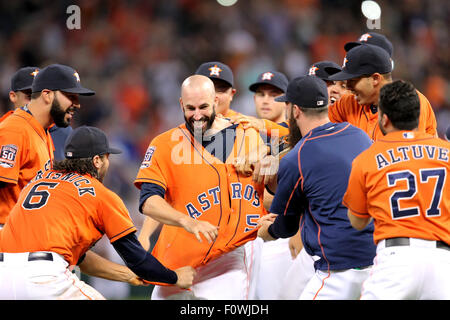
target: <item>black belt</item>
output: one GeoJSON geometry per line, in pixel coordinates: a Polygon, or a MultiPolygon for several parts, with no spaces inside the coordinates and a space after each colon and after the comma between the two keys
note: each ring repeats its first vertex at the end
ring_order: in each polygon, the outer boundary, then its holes
{"type": "MultiPolygon", "coordinates": [[[[400,246],[409,246],[410,244],[410,238],[400,237],[396,238],[390,238],[385,240],[385,247],[400,246]]],[[[436,241],[436,248],[447,249],[445,250],[450,250],[450,245],[442,241],[436,241]]]]}
{"type": "MultiPolygon", "coordinates": [[[[53,261],[53,257],[52,253],[48,252],[30,252],[28,256],[28,261],[33,261],[42,260],[53,261]]],[[[0,262],[3,262],[4,260],[4,254],[2,253],[0,253],[0,262]]]]}

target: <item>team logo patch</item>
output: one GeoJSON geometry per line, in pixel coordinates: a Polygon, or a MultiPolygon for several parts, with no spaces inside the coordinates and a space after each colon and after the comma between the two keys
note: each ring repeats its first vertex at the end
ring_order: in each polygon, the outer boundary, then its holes
{"type": "Polygon", "coordinates": [[[6,168],[12,168],[15,164],[16,156],[18,151],[18,147],[17,146],[12,144],[8,144],[1,147],[0,156],[0,166],[6,168]]]}
{"type": "Polygon", "coordinates": [[[413,139],[414,137],[414,133],[412,132],[405,132],[404,134],[403,132],[403,137],[406,139],[413,139]]]}
{"type": "Polygon", "coordinates": [[[148,148],[145,154],[144,159],[140,167],[141,169],[146,168],[147,168],[150,166],[152,157],[156,148],[155,146],[152,146],[148,148]]]}
{"type": "Polygon", "coordinates": [[[348,61],[347,57],[344,57],[344,59],[342,67],[343,69],[346,65],[346,64],[348,61]]]}

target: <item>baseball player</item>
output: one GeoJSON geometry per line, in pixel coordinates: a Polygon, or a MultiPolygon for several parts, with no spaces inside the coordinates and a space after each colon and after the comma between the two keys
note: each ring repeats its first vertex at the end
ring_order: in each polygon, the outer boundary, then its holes
{"type": "Polygon", "coordinates": [[[268,154],[265,145],[255,129],[243,130],[241,126],[231,124],[227,119],[215,117],[215,108],[218,102],[213,82],[207,77],[200,75],[193,75],[184,80],[181,91],[180,105],[185,117],[185,123],[162,134],[153,139],[149,146],[134,184],[140,189],[140,211],[163,224],[159,237],[152,253],[165,265],[170,268],[176,268],[182,265],[189,265],[196,268],[197,273],[193,285],[188,292],[172,286],[155,286],[151,299],[246,299],[248,295],[248,277],[243,246],[248,241],[256,239],[256,221],[266,212],[263,206],[264,185],[253,182],[250,171],[246,176],[237,172],[235,160],[239,157],[258,157],[268,154]]]}
{"type": "Polygon", "coordinates": [[[13,113],[0,123],[0,225],[4,224],[7,216],[17,201],[20,191],[35,175],[51,168],[54,157],[53,153],[54,147],[48,128],[54,123],[60,127],[68,127],[75,111],[80,107],[78,99],[78,95],[92,95],[94,92],[81,86],[78,73],[72,67],[56,64],[52,64],[41,70],[36,76],[32,85],[31,101],[26,105],[16,109],[13,113]]]}
{"type": "MultiPolygon", "coordinates": [[[[14,74],[11,79],[11,89],[9,93],[9,98],[15,109],[25,106],[31,101],[32,85],[34,78],[39,73],[39,68],[35,67],[23,67],[14,74]]],[[[56,126],[54,123],[49,128],[50,135],[51,135],[54,147],[54,159],[58,161],[64,159],[64,144],[68,136],[72,132],[72,127],[68,126],[65,128],[56,126]]],[[[10,110],[0,118],[0,123],[15,111],[14,110],[10,110]]]]}
{"type": "Polygon", "coordinates": [[[31,88],[33,80],[35,76],[39,72],[39,68],[35,67],[23,67],[16,71],[11,78],[11,82],[10,86],[9,97],[10,100],[13,105],[13,109],[7,112],[0,118],[0,122],[1,122],[14,112],[15,109],[26,105],[30,102],[31,98],[31,88]]]}
{"type": "MultiPolygon", "coordinates": [[[[192,282],[195,272],[192,267],[184,267],[174,271],[168,269],[141,247],[134,234],[136,229],[122,200],[101,183],[109,168],[109,155],[122,152],[110,147],[106,136],[100,129],[85,126],[77,128],[69,137],[65,149],[66,160],[55,163],[53,169],[39,174],[23,189],[17,203],[13,208],[1,233],[0,276],[0,296],[4,299],[91,299],[103,298],[95,290],[84,285],[70,270],[77,264],[84,270],[83,257],[87,250],[105,234],[130,269],[143,280],[175,284],[186,289],[192,282]]],[[[86,270],[92,271],[92,266],[86,270]]]]}
{"type": "Polygon", "coordinates": [[[314,76],[302,76],[290,81],[286,94],[276,100],[288,102],[288,115],[295,119],[303,137],[291,151],[281,159],[278,174],[278,185],[270,210],[271,214],[267,215],[260,220],[258,235],[267,241],[273,239],[290,237],[298,231],[301,215],[303,219],[301,232],[302,242],[308,254],[320,257],[314,264],[316,274],[309,280],[299,299],[356,299],[360,296],[362,282],[367,278],[375,253],[372,235],[373,224],[361,231],[354,230],[348,221],[346,208],[342,204],[342,197],[346,189],[352,161],[360,153],[371,145],[370,139],[362,130],[347,123],[331,123],[328,118],[328,96],[326,84],[320,79],[314,76]]]}
{"type": "MultiPolygon", "coordinates": [[[[329,117],[332,122],[348,122],[360,128],[366,132],[373,141],[377,140],[382,134],[377,124],[378,114],[378,101],[380,88],[386,84],[392,82],[392,78],[391,74],[392,68],[391,58],[387,52],[378,46],[367,44],[362,44],[354,47],[347,52],[341,71],[330,76],[329,79],[335,81],[346,81],[347,89],[353,93],[341,96],[341,99],[332,104],[329,109],[329,117]]],[[[425,96],[418,92],[421,103],[421,112],[418,130],[436,135],[436,129],[437,125],[435,116],[432,108],[425,96]]]]}
{"type": "Polygon", "coordinates": [[[355,228],[360,230],[373,220],[374,224],[374,240],[377,245],[377,252],[371,274],[364,284],[361,299],[422,299],[427,300],[450,299],[450,279],[448,272],[450,265],[450,182],[448,178],[450,149],[450,143],[418,130],[421,109],[419,95],[413,85],[400,79],[384,86],[380,91],[379,112],[379,124],[383,137],[379,138],[369,149],[361,153],[353,162],[347,190],[342,201],[348,208],[348,217],[355,228]]]}
{"type": "MultiPolygon", "coordinates": [[[[295,235],[289,239],[289,247],[291,255],[294,259],[289,268],[285,273],[280,285],[281,289],[277,292],[277,297],[282,300],[288,300],[297,299],[301,294],[307,283],[314,275],[315,271],[314,266],[314,262],[319,259],[318,255],[313,257],[308,254],[302,244],[301,239],[300,231],[295,235]]],[[[311,65],[308,72],[308,76],[315,76],[323,80],[326,84],[329,98],[328,103],[330,105],[341,98],[341,96],[346,93],[345,81],[330,81],[328,77],[342,70],[340,66],[331,61],[320,61],[311,65]]],[[[295,131],[296,125],[295,123],[290,125],[295,131]]],[[[295,145],[299,140],[295,139],[295,145]]],[[[301,226],[303,221],[302,219],[301,226]]]]}

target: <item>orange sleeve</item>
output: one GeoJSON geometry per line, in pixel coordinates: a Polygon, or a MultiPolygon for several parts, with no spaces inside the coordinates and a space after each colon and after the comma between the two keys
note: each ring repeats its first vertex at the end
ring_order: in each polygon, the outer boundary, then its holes
{"type": "Polygon", "coordinates": [[[167,149],[167,142],[165,147],[161,138],[157,137],[150,144],[147,150],[141,165],[134,183],[137,188],[141,188],[140,187],[142,183],[154,183],[160,186],[166,190],[167,188],[167,183],[166,178],[164,174],[164,166],[167,161],[171,161],[171,159],[165,159],[166,156],[163,150],[167,149]]]}
{"type": "Polygon", "coordinates": [[[419,130],[425,132],[434,136],[437,134],[437,123],[433,108],[432,107],[428,99],[422,94],[418,91],[417,91],[420,101],[420,109],[419,126],[419,130]]]}
{"type": "Polygon", "coordinates": [[[23,134],[20,134],[14,130],[8,129],[4,127],[0,129],[0,180],[8,183],[17,184],[19,176],[21,165],[22,167],[22,160],[29,151],[26,145],[24,145],[24,138],[23,134]]]}
{"type": "Polygon", "coordinates": [[[348,122],[346,114],[345,109],[346,102],[349,96],[353,96],[351,95],[344,95],[338,100],[329,106],[328,111],[328,116],[331,122],[338,123],[344,122],[348,122]]]}
{"type": "Polygon", "coordinates": [[[367,199],[367,191],[365,185],[365,175],[363,170],[364,158],[361,156],[364,154],[361,154],[353,160],[350,176],[347,189],[344,195],[342,203],[356,216],[365,218],[371,216],[368,214],[367,199]]]}
{"type": "Polygon", "coordinates": [[[265,119],[263,119],[265,128],[267,131],[267,136],[271,137],[274,136],[281,137],[285,136],[289,134],[289,128],[281,125],[272,121],[265,119]]]}
{"type": "Polygon", "coordinates": [[[136,231],[136,227],[134,225],[127,209],[125,205],[118,195],[111,191],[105,188],[103,194],[101,194],[102,200],[99,212],[99,218],[102,225],[101,227],[109,239],[111,243],[119,239],[128,234],[136,231]]]}

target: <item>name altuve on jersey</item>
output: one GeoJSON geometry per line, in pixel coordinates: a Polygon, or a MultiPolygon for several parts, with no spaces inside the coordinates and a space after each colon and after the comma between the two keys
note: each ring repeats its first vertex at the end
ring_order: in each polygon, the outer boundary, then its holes
{"type": "Polygon", "coordinates": [[[404,145],[389,149],[383,152],[378,153],[375,157],[377,164],[378,170],[382,169],[393,164],[400,162],[408,161],[413,159],[416,160],[427,158],[431,160],[436,160],[445,162],[449,162],[449,149],[432,145],[424,145],[419,144],[415,145],[404,145]]]}

